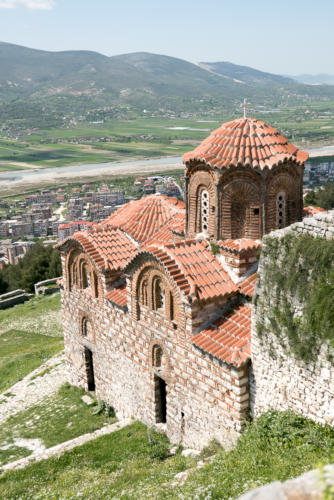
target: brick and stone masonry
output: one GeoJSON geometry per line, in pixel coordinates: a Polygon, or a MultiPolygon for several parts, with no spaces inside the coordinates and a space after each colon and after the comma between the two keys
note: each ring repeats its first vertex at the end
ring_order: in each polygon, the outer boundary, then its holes
{"type": "MultiPolygon", "coordinates": [[[[251,407],[257,415],[276,402],[268,393],[273,372],[266,351],[261,351],[254,336],[253,372],[251,368],[251,307],[249,301],[253,292],[262,236],[272,230],[300,221],[302,216],[302,173],[308,155],[291,144],[276,130],[257,120],[245,118],[224,124],[210,135],[198,148],[184,156],[186,187],[186,203],[161,195],[152,195],[125,205],[100,224],[89,230],[72,235],[58,245],[62,255],[63,275],[62,304],[66,355],[69,382],[95,392],[98,397],[112,405],[120,417],[132,417],[164,430],[173,442],[200,449],[214,438],[227,447],[232,445],[240,434],[251,407]]],[[[298,391],[290,395],[295,398],[296,406],[304,404],[298,391]]],[[[279,401],[281,386],[274,376],[279,401]]]]}

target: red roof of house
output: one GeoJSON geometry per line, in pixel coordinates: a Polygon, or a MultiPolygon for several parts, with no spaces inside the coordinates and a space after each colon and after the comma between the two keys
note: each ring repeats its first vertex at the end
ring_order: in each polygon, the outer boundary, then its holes
{"type": "Polygon", "coordinates": [[[127,297],[126,286],[127,285],[123,284],[114,288],[106,294],[106,298],[115,303],[121,307],[125,307],[127,303],[127,297]]]}
{"type": "Polygon", "coordinates": [[[146,241],[176,217],[185,216],[185,203],[175,198],[171,198],[166,196],[153,194],[149,196],[133,201],[122,206],[105,220],[101,225],[110,225],[121,228],[125,231],[133,238],[140,243],[146,241]]]}
{"type": "Polygon", "coordinates": [[[325,212],[326,210],[320,207],[308,206],[303,208],[303,215],[304,217],[308,217],[314,215],[318,213],[325,212]]]}
{"type": "Polygon", "coordinates": [[[238,367],[248,360],[251,354],[251,348],[250,344],[251,336],[251,307],[247,304],[243,304],[238,306],[234,309],[226,313],[214,322],[207,328],[203,330],[191,339],[194,344],[201,349],[222,360],[228,363],[238,367]]]}
{"type": "Polygon", "coordinates": [[[208,165],[214,167],[249,166],[262,169],[266,167],[271,168],[286,161],[292,161],[298,164],[303,164],[308,158],[308,153],[300,150],[292,144],[282,135],[276,129],[269,126],[264,122],[253,118],[241,118],[222,124],[221,127],[215,130],[197,147],[193,151],[186,153],[183,157],[183,162],[187,163],[193,160],[203,161],[208,165]]]}

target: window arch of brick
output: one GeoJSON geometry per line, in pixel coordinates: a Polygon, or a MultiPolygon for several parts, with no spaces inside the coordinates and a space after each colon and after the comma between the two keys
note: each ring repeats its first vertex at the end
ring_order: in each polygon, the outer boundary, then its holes
{"type": "Polygon", "coordinates": [[[85,316],[84,315],[81,319],[80,328],[80,332],[81,336],[86,337],[87,337],[89,328],[89,319],[85,316]]]}
{"type": "Polygon", "coordinates": [[[301,189],[300,180],[294,174],[287,172],[280,172],[270,178],[267,189],[266,212],[266,228],[267,232],[287,226],[299,220],[299,216],[301,209],[301,189]],[[281,212],[283,216],[279,216],[281,212]]]}
{"type": "Polygon", "coordinates": [[[99,282],[97,273],[87,255],[77,249],[70,254],[67,260],[66,272],[68,277],[68,287],[69,291],[73,291],[75,289],[86,289],[96,299],[99,295],[99,282]]]}
{"type": "Polygon", "coordinates": [[[160,368],[162,365],[163,351],[160,345],[156,344],[152,346],[152,366],[156,368],[160,368]]]}
{"type": "Polygon", "coordinates": [[[156,268],[150,266],[140,271],[138,278],[134,278],[134,282],[136,297],[136,302],[139,307],[139,314],[141,306],[145,306],[149,309],[156,311],[163,315],[168,320],[175,322],[178,310],[176,300],[174,287],[171,284],[163,272],[156,268]]]}
{"type": "Polygon", "coordinates": [[[249,238],[256,239],[261,238],[262,234],[261,211],[261,200],[260,189],[255,183],[247,179],[242,179],[233,180],[224,186],[221,197],[220,237],[237,239],[240,238],[249,238]]]}
{"type": "Polygon", "coordinates": [[[190,175],[188,194],[188,233],[195,234],[202,232],[206,232],[211,235],[214,235],[215,231],[215,221],[216,201],[214,180],[210,171],[198,171],[190,175]]]}

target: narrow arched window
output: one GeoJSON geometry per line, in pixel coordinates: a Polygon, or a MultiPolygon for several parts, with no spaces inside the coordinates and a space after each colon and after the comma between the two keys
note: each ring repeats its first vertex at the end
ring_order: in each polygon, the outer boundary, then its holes
{"type": "Polygon", "coordinates": [[[87,318],[83,318],[82,320],[81,327],[81,335],[85,337],[87,337],[88,329],[88,322],[87,318]]]}
{"type": "Polygon", "coordinates": [[[164,309],[165,301],[165,296],[162,281],[160,278],[155,278],[153,282],[153,309],[157,310],[161,310],[164,309]]]}
{"type": "Polygon", "coordinates": [[[207,232],[208,230],[209,207],[209,194],[207,190],[203,190],[201,193],[200,202],[200,218],[201,226],[200,231],[203,232],[207,232]]]}
{"type": "Polygon", "coordinates": [[[144,306],[148,306],[148,282],[145,278],[145,280],[143,280],[141,284],[140,295],[140,301],[144,306]]]}
{"type": "Polygon", "coordinates": [[[284,228],[286,225],[286,196],[285,192],[281,191],[283,192],[279,192],[276,198],[276,225],[278,229],[284,228]]]}
{"type": "Polygon", "coordinates": [[[81,268],[81,272],[82,276],[81,275],[82,288],[89,288],[91,285],[90,280],[90,276],[87,265],[86,263],[83,263],[81,268]]]}
{"type": "Polygon", "coordinates": [[[175,314],[174,309],[174,297],[172,293],[173,292],[169,292],[169,318],[172,322],[174,319],[175,314]]]}
{"type": "Polygon", "coordinates": [[[162,363],[162,359],[163,353],[162,348],[158,345],[154,345],[152,351],[152,363],[153,367],[161,367],[162,363]]]}

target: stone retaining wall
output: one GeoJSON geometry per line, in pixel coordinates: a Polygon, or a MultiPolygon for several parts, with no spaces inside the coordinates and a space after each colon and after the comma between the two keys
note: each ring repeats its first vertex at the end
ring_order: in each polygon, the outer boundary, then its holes
{"type": "MultiPolygon", "coordinates": [[[[256,326],[258,321],[264,322],[267,326],[270,309],[270,298],[264,298],[261,280],[265,268],[271,263],[270,256],[265,256],[265,251],[261,255],[259,267],[259,278],[253,307],[252,326],[252,374],[250,387],[251,397],[251,407],[253,414],[257,416],[271,408],[278,410],[284,410],[291,409],[295,412],[310,418],[318,422],[334,425],[334,367],[327,359],[328,345],[324,345],[316,362],[312,363],[307,363],[295,359],[292,355],[288,356],[279,343],[274,333],[268,333],[260,340],[256,326]],[[274,356],[270,354],[270,350],[274,352],[274,356]]],[[[334,239],[334,210],[327,212],[321,213],[281,230],[270,233],[269,238],[280,238],[288,234],[307,234],[328,239],[334,239]]],[[[266,237],[263,241],[263,250],[266,249],[266,237]]]]}

